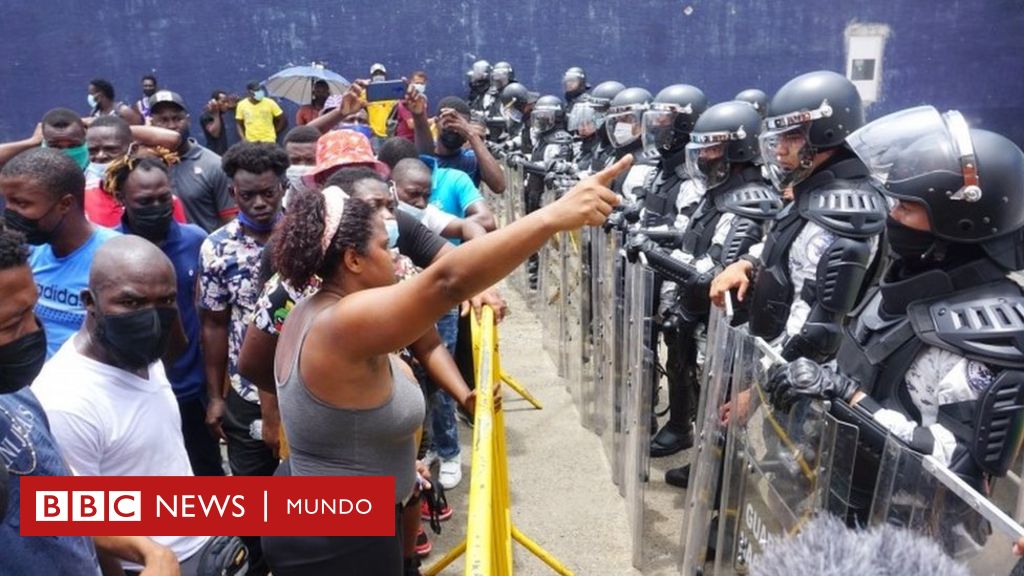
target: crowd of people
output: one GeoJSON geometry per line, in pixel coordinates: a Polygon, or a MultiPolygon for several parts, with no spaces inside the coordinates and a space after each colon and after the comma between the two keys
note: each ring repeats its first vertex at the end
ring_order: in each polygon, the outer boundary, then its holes
{"type": "MultiPolygon", "coordinates": [[[[708,310],[732,292],[747,309],[750,332],[773,343],[788,363],[773,373],[771,395],[781,408],[804,396],[851,403],[854,424],[879,427],[952,468],[980,489],[1006,472],[1020,441],[1005,434],[1021,414],[987,398],[1019,389],[1024,356],[1017,319],[1024,297],[1006,273],[1024,267],[1024,155],[1009,139],[969,127],[959,115],[922,107],[867,123],[853,83],[832,71],[801,74],[770,97],[756,89],[712,106],[698,87],[678,83],[656,93],[608,80],[592,87],[582,67],[565,71],[563,95],[541,95],[516,82],[511,64],[478,62],[467,72],[468,95],[440,98],[429,116],[426,72],[409,74],[404,99],[367,102],[366,88],[388,77],[381,63],[342,93],[311,77],[312,101],[298,109],[293,127],[261,81],[247,84],[245,98],[216,89],[198,117],[206,145],[190,136],[192,108],[149,74],[142,79],[143,97],[132,106],[116,99],[112,84],[99,78],[89,84],[87,114],[60,107],[45,113],[31,138],[0,144],[0,187],[5,215],[0,245],[0,392],[0,420],[21,444],[4,456],[9,517],[17,515],[19,475],[374,475],[395,477],[395,537],[170,537],[20,538],[15,523],[3,526],[4,565],[16,573],[136,573],[413,574],[430,545],[420,519],[452,516],[451,508],[422,504],[418,485],[451,489],[463,479],[456,415],[474,413],[475,402],[466,314],[484,304],[507,311],[495,284],[526,260],[535,286],[537,249],[555,233],[603,223],[614,210],[636,210],[635,227],[679,232],[673,248],[641,244],[651,254],[663,253],[658,322],[666,343],[671,418],[651,439],[651,456],[672,455],[693,445],[695,402],[708,310]],[[500,229],[482,189],[501,195],[507,186],[502,162],[525,169],[524,216],[500,229]],[[554,174],[572,178],[551,203],[540,201],[554,174]],[[950,325],[937,310],[944,307],[981,318],[950,325]]],[[[670,470],[667,483],[686,487],[689,469],[670,470]]],[[[864,521],[864,501],[853,498],[854,517],[864,521]]],[[[743,412],[727,405],[723,417],[743,412]]]]}

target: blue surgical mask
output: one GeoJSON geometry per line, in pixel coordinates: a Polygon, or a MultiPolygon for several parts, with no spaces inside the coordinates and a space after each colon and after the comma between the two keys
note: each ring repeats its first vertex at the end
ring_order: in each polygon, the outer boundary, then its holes
{"type": "Polygon", "coordinates": [[[263,99],[266,95],[265,91],[261,89],[254,92],[253,97],[255,100],[259,101],[263,99]]]}
{"type": "Polygon", "coordinates": [[[106,170],[109,164],[110,163],[102,163],[90,162],[85,171],[86,180],[88,181],[100,179],[101,181],[105,176],[106,170]]]}
{"type": "Polygon", "coordinates": [[[94,95],[90,93],[90,94],[87,95],[87,102],[90,109],[95,109],[97,106],[97,101],[94,95]]]}
{"type": "Polygon", "coordinates": [[[384,220],[388,236],[388,248],[392,249],[397,248],[399,236],[399,229],[397,220],[393,219],[384,220]]]}

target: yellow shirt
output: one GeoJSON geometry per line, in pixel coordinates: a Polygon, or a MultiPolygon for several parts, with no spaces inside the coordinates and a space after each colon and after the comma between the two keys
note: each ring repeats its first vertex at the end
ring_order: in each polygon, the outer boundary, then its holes
{"type": "Polygon", "coordinates": [[[244,122],[245,140],[252,142],[267,142],[274,143],[276,139],[276,130],[274,126],[274,119],[283,114],[282,108],[273,100],[265,97],[257,103],[253,103],[248,97],[237,104],[235,118],[244,122]]]}
{"type": "Polygon", "coordinates": [[[387,122],[392,110],[397,104],[399,100],[390,100],[386,101],[368,102],[366,108],[369,126],[378,137],[387,137],[387,122]]]}

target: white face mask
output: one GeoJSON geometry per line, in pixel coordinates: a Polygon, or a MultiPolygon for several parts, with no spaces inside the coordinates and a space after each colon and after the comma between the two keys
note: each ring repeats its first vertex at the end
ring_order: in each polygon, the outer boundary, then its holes
{"type": "Polygon", "coordinates": [[[424,219],[426,210],[410,204],[404,202],[400,202],[399,206],[401,210],[414,217],[419,221],[421,221],[424,219]]]}
{"type": "Polygon", "coordinates": [[[292,165],[287,168],[286,175],[287,179],[292,190],[299,191],[306,191],[310,189],[301,178],[310,173],[316,166],[300,165],[292,165]]]}
{"type": "Polygon", "coordinates": [[[635,136],[633,132],[633,125],[626,122],[618,122],[614,129],[614,139],[622,145],[626,144],[635,139],[635,136]]]}

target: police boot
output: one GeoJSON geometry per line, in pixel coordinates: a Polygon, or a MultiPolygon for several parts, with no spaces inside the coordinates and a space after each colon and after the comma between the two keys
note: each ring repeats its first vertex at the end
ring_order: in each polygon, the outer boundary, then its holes
{"type": "Polygon", "coordinates": [[[692,362],[685,362],[685,358],[695,356],[695,349],[692,339],[672,337],[666,332],[666,341],[669,357],[667,363],[670,412],[669,420],[651,440],[650,455],[655,458],[670,456],[693,446],[693,433],[691,423],[691,415],[694,410],[694,389],[696,385],[696,375],[692,362]],[[688,348],[694,348],[691,352],[688,348]]]}
{"type": "Polygon", "coordinates": [[[677,468],[672,468],[666,471],[665,476],[666,483],[672,486],[685,489],[688,488],[688,484],[691,467],[689,463],[685,465],[677,468]]]}

